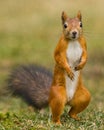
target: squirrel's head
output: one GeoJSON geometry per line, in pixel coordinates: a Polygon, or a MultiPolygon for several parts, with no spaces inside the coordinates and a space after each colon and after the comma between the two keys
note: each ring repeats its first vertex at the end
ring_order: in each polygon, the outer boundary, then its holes
{"type": "Polygon", "coordinates": [[[80,12],[80,10],[75,18],[69,18],[65,12],[62,12],[62,16],[61,16],[63,28],[63,32],[65,37],[66,38],[70,40],[76,40],[81,36],[82,32],[82,17],[80,12]]]}

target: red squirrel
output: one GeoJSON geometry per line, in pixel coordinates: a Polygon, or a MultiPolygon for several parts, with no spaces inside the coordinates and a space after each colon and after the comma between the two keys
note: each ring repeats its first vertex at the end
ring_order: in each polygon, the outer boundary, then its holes
{"type": "Polygon", "coordinates": [[[52,84],[50,91],[49,98],[49,104],[51,109],[53,122],[60,124],[60,117],[63,111],[65,104],[69,104],[71,107],[71,109],[69,111],[70,118],[71,117],[77,120],[78,120],[77,114],[84,110],[88,105],[90,101],[90,94],[83,84],[82,79],[81,71],[86,63],[87,59],[87,52],[86,41],[83,35],[82,26],[82,17],[80,11],[79,11],[76,18],[69,18],[65,12],[62,12],[62,16],[61,18],[62,20],[63,32],[59,41],[57,45],[54,53],[55,65],[52,84]]]}
{"type": "Polygon", "coordinates": [[[54,123],[60,124],[60,117],[63,111],[65,105],[67,104],[71,106],[71,108],[69,112],[70,117],[74,118],[74,119],[78,120],[77,114],[84,110],[88,105],[90,101],[90,94],[83,84],[82,81],[81,71],[86,63],[87,59],[87,50],[85,38],[84,39],[82,28],[82,17],[80,12],[78,12],[77,16],[74,18],[69,18],[64,11],[63,13],[62,11],[62,15],[61,19],[62,19],[63,32],[54,52],[55,64],[54,72],[53,77],[51,72],[45,68],[40,66],[32,65],[22,65],[11,71],[7,80],[7,88],[15,95],[17,95],[23,98],[27,103],[35,108],[40,109],[44,108],[45,107],[49,104],[50,107],[52,112],[52,119],[54,123]]]}

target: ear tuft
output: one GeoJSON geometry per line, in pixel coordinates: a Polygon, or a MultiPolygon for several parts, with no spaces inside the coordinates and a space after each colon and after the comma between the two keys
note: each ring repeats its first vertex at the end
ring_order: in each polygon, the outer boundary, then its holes
{"type": "Polygon", "coordinates": [[[63,11],[61,16],[62,22],[63,24],[65,22],[68,17],[66,13],[63,11]]]}
{"type": "Polygon", "coordinates": [[[81,21],[82,20],[82,16],[80,11],[78,11],[77,16],[77,18],[81,21]]]}

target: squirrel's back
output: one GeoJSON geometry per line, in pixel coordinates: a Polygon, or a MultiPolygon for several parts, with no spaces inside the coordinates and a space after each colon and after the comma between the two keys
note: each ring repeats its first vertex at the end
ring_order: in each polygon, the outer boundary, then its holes
{"type": "Polygon", "coordinates": [[[34,65],[23,65],[25,66],[20,66],[10,72],[9,78],[7,80],[7,86],[10,91],[15,95],[17,95],[21,97],[30,105],[34,106],[36,108],[40,109],[48,105],[49,92],[51,84],[52,78],[52,73],[50,71],[43,67],[34,65]]]}

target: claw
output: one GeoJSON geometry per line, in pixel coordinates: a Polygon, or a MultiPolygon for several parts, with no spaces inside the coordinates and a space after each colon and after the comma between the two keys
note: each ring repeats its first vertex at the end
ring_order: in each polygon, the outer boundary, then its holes
{"type": "Polygon", "coordinates": [[[72,71],[68,73],[68,76],[73,82],[74,78],[74,73],[72,71]]]}

